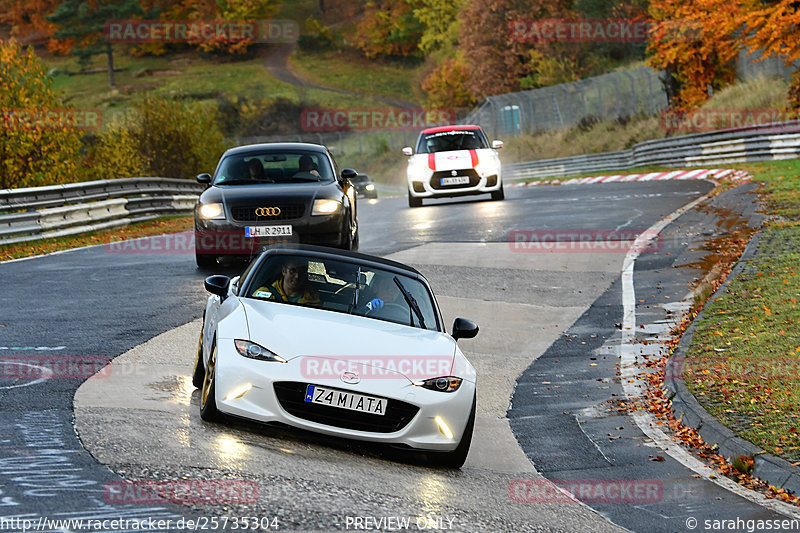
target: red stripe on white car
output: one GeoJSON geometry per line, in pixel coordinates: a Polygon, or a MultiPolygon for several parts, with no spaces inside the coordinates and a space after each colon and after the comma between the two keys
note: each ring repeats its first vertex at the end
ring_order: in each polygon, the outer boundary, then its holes
{"type": "Polygon", "coordinates": [[[435,171],[436,169],[435,153],[429,153],[428,156],[428,165],[431,170],[435,171]]]}
{"type": "Polygon", "coordinates": [[[471,162],[472,168],[476,167],[478,163],[478,155],[475,149],[470,149],[469,151],[471,159],[471,162]]]}

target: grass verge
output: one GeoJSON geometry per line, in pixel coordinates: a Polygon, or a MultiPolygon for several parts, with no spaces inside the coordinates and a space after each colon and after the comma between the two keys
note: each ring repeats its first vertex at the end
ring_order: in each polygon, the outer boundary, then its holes
{"type": "Polygon", "coordinates": [[[686,358],[684,374],[688,387],[703,406],[733,431],[768,451],[800,466],[800,335],[796,326],[800,321],[800,207],[800,160],[791,160],[739,166],[751,172],[755,180],[763,184],[763,197],[769,217],[756,251],[739,276],[733,280],[722,295],[705,306],[703,319],[699,322],[686,358]]]}
{"type": "Polygon", "coordinates": [[[39,240],[31,242],[5,245],[0,246],[0,261],[4,261],[40,255],[82,247],[109,243],[122,240],[191,230],[193,226],[193,217],[163,217],[157,219],[117,228],[70,236],[39,240]]]}

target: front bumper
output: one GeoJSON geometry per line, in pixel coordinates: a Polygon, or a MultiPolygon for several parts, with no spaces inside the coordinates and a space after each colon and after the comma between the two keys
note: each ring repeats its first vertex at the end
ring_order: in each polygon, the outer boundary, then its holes
{"type": "Polygon", "coordinates": [[[280,220],[271,223],[257,222],[243,222],[227,220],[206,220],[195,216],[195,249],[198,254],[217,255],[250,255],[258,252],[272,244],[280,242],[287,242],[311,244],[327,246],[337,246],[347,239],[343,237],[346,212],[329,215],[305,215],[302,219],[280,220]],[[292,225],[292,235],[277,237],[245,237],[245,228],[249,226],[285,226],[292,225]]]}
{"type": "Polygon", "coordinates": [[[410,196],[418,198],[453,197],[483,194],[494,192],[502,189],[502,174],[479,176],[472,168],[463,170],[455,171],[458,175],[466,175],[470,177],[470,182],[464,185],[446,186],[439,184],[444,172],[434,172],[432,176],[427,178],[419,176],[408,176],[408,190],[410,196]]]}
{"type": "MultiPolygon", "coordinates": [[[[240,356],[235,350],[232,339],[219,341],[216,374],[216,403],[219,410],[227,414],[267,423],[278,423],[333,436],[404,446],[421,450],[450,451],[456,448],[464,432],[475,392],[475,384],[465,380],[455,393],[443,393],[418,387],[400,375],[366,379],[355,385],[347,384],[338,379],[312,378],[303,375],[301,358],[295,358],[286,363],[259,361],[240,356]],[[416,413],[397,430],[366,431],[328,424],[297,416],[298,410],[282,403],[276,392],[276,383],[285,388],[287,384],[310,384],[384,398],[417,408],[416,413]],[[253,386],[242,397],[226,399],[227,395],[247,383],[253,386]],[[435,420],[436,416],[444,420],[453,433],[453,438],[446,438],[435,420]],[[287,408],[296,414],[289,413],[287,408]]],[[[343,418],[356,418],[353,411],[336,408],[327,408],[342,411],[343,418]]]]}

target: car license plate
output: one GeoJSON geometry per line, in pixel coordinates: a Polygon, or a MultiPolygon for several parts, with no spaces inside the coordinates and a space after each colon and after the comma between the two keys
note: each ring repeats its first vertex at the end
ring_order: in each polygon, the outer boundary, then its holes
{"type": "Polygon", "coordinates": [[[279,226],[265,226],[245,227],[245,237],[264,237],[287,236],[292,236],[292,225],[281,225],[279,226]]]}
{"type": "Polygon", "coordinates": [[[469,177],[465,176],[457,176],[453,177],[449,177],[441,178],[441,186],[454,185],[460,185],[469,183],[469,177]]]}
{"type": "Polygon", "coordinates": [[[312,385],[308,385],[305,397],[305,402],[336,407],[375,414],[381,415],[385,414],[387,400],[340,390],[330,389],[312,385]]]}

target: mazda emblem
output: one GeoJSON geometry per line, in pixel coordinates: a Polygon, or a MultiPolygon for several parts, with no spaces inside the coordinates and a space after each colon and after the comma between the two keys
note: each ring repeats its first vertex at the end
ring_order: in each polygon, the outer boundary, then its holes
{"type": "Polygon", "coordinates": [[[360,382],[360,379],[357,373],[346,371],[341,375],[340,379],[345,383],[352,384],[356,384],[360,382]]]}
{"type": "Polygon", "coordinates": [[[256,216],[276,216],[280,215],[281,211],[279,207],[260,207],[255,209],[256,216]]]}

